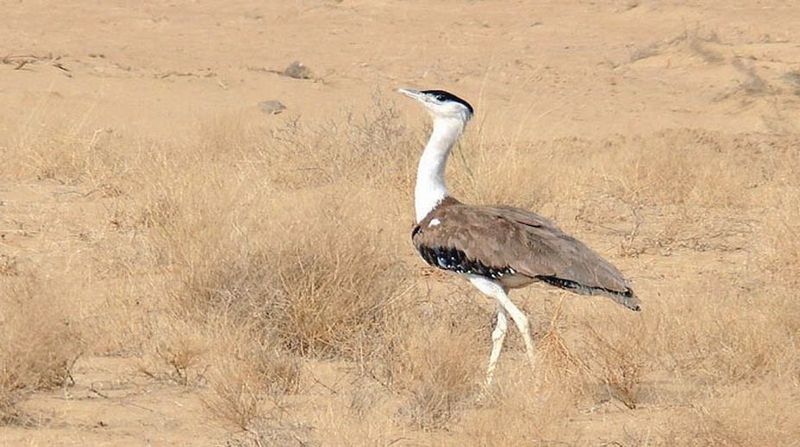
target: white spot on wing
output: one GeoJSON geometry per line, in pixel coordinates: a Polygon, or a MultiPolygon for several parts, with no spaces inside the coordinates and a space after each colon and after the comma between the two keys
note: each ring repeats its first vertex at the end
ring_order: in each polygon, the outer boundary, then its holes
{"type": "Polygon", "coordinates": [[[431,220],[429,224],[429,227],[432,227],[440,224],[442,222],[437,218],[435,218],[431,220]]]}

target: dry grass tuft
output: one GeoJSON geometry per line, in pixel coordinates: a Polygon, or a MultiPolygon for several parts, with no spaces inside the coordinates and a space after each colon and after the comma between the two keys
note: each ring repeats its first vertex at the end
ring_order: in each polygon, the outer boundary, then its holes
{"type": "Polygon", "coordinates": [[[643,350],[641,345],[643,341],[642,334],[637,330],[628,328],[624,334],[615,334],[616,336],[606,333],[609,331],[599,331],[594,327],[589,327],[587,332],[589,336],[589,346],[594,355],[592,359],[594,364],[589,367],[591,375],[595,377],[606,389],[610,396],[617,399],[630,409],[636,408],[644,371],[643,350]]]}
{"type": "Polygon", "coordinates": [[[319,131],[291,121],[286,129],[268,135],[235,121],[222,120],[207,127],[200,156],[194,157],[199,148],[189,145],[145,175],[154,177],[142,207],[142,221],[151,229],[156,256],[172,268],[182,285],[170,293],[187,314],[204,321],[209,313],[225,315],[235,323],[254,328],[266,340],[278,340],[284,350],[303,356],[354,359],[371,350],[370,344],[378,338],[393,303],[408,289],[408,276],[403,263],[397,260],[394,234],[384,234],[386,213],[395,213],[397,205],[389,201],[383,206],[361,208],[362,201],[374,199],[361,185],[377,179],[391,183],[394,164],[382,165],[406,145],[407,131],[399,125],[394,110],[387,106],[361,119],[348,114],[345,125],[335,121],[319,131]],[[321,175],[307,173],[304,167],[316,164],[339,183],[333,187],[316,181],[321,175]],[[359,181],[359,186],[350,186],[349,181],[359,181]],[[264,170],[271,174],[264,180],[264,170]],[[294,179],[278,178],[284,174],[294,179]],[[301,186],[317,188],[294,189],[301,186]]]}
{"type": "Polygon", "coordinates": [[[173,313],[169,313],[156,320],[151,329],[154,334],[153,340],[146,344],[145,350],[151,355],[139,365],[140,372],[156,380],[173,382],[186,387],[203,385],[206,381],[206,374],[209,367],[207,355],[213,348],[214,340],[205,330],[200,330],[195,326],[186,322],[173,313]]]}
{"type": "Polygon", "coordinates": [[[276,296],[270,301],[269,322],[289,350],[303,355],[326,356],[339,356],[353,359],[374,349],[370,345],[385,327],[387,318],[400,294],[407,290],[405,269],[390,257],[381,254],[381,249],[371,242],[368,234],[354,234],[352,239],[309,242],[303,247],[296,247],[281,257],[286,266],[278,269],[279,290],[276,296]]]}
{"type": "Polygon", "coordinates": [[[25,392],[64,385],[71,376],[71,369],[81,352],[79,338],[48,287],[29,277],[22,277],[0,283],[0,422],[5,424],[26,422],[25,415],[15,408],[15,404],[25,392]]]}
{"type": "Polygon", "coordinates": [[[563,294],[556,307],[552,312],[547,325],[540,330],[541,335],[535,342],[537,356],[536,375],[545,386],[557,386],[563,389],[567,389],[573,392],[577,392],[585,378],[586,367],[583,361],[578,357],[565,338],[564,297],[563,294]]]}
{"type": "MultiPolygon", "coordinates": [[[[229,338],[224,346],[215,356],[213,364],[208,374],[210,390],[205,399],[205,403],[211,412],[221,419],[244,430],[250,430],[283,411],[283,395],[295,393],[299,390],[301,373],[299,362],[274,347],[260,342],[258,338],[240,329],[237,335],[229,338]]],[[[237,329],[228,328],[236,333],[237,329]]]]}
{"type": "Polygon", "coordinates": [[[394,387],[408,395],[406,403],[401,410],[401,415],[414,426],[427,430],[446,427],[468,404],[468,399],[473,398],[480,385],[484,366],[483,350],[476,351],[479,341],[465,331],[464,323],[459,324],[454,321],[444,321],[425,327],[407,326],[411,331],[398,335],[400,345],[395,349],[394,358],[386,360],[392,362],[394,387]]]}
{"type": "Polygon", "coordinates": [[[0,156],[6,161],[0,169],[0,173],[12,178],[51,180],[63,184],[74,185],[79,184],[88,185],[99,190],[106,196],[119,195],[118,185],[127,175],[126,169],[130,158],[136,155],[124,152],[127,147],[118,144],[118,137],[111,129],[97,129],[88,131],[79,127],[59,126],[55,128],[35,129],[29,132],[19,132],[16,139],[4,146],[0,145],[0,156]]]}
{"type": "MultiPolygon", "coordinates": [[[[580,316],[581,324],[571,331],[567,328],[575,324],[564,317],[564,295],[552,313],[549,324],[536,344],[538,355],[537,376],[541,378],[541,386],[544,391],[557,387],[562,398],[570,395],[576,399],[580,396],[588,397],[593,401],[604,401],[610,398],[616,399],[632,410],[637,407],[646,366],[645,362],[646,354],[644,347],[649,338],[643,329],[645,323],[635,318],[625,318],[624,329],[599,325],[595,315],[580,316]],[[565,339],[565,334],[579,332],[579,342],[565,339]]],[[[613,318],[620,318],[620,309],[614,309],[613,318]]]]}
{"type": "Polygon", "coordinates": [[[377,94],[373,97],[373,106],[366,114],[360,115],[351,112],[322,123],[306,123],[297,119],[286,122],[283,126],[272,129],[268,137],[256,146],[256,155],[266,162],[263,166],[274,184],[290,188],[300,188],[342,183],[351,183],[361,186],[380,186],[408,198],[413,182],[416,163],[422,143],[420,135],[408,129],[401,119],[394,103],[377,94]]]}
{"type": "Polygon", "coordinates": [[[276,229],[272,240],[250,240],[254,247],[214,247],[221,239],[205,240],[210,245],[198,251],[204,257],[186,260],[182,289],[175,292],[178,299],[195,313],[221,312],[235,321],[256,327],[266,338],[275,337],[285,349],[303,356],[356,358],[367,350],[383,326],[387,313],[399,296],[408,289],[404,267],[381,249],[370,231],[341,224],[337,233],[327,233],[311,227],[305,229],[305,237],[278,236],[284,231],[276,229]]]}

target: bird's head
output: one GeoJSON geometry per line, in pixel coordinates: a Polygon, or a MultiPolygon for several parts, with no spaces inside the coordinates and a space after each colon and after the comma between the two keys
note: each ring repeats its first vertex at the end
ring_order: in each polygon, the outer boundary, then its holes
{"type": "Polygon", "coordinates": [[[430,90],[420,91],[411,89],[401,88],[397,91],[420,102],[427,110],[436,122],[437,119],[455,119],[460,121],[465,124],[472,116],[474,111],[471,105],[466,101],[451,93],[441,90],[430,90]]]}

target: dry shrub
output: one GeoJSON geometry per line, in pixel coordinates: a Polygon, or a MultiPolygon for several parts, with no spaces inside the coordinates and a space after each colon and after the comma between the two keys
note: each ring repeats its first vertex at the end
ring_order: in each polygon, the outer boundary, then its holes
{"type": "Polygon", "coordinates": [[[405,269],[374,235],[371,230],[339,221],[341,217],[322,209],[308,212],[321,215],[316,221],[331,226],[332,231],[314,227],[300,228],[297,224],[281,228],[276,226],[270,236],[244,236],[240,247],[235,246],[236,241],[215,237],[199,241],[203,246],[187,254],[200,257],[183,259],[181,269],[183,287],[175,293],[181,303],[200,315],[210,312],[223,312],[234,320],[257,326],[265,337],[276,337],[285,349],[305,356],[354,358],[369,350],[369,344],[381,330],[388,311],[398,297],[407,290],[405,269]],[[300,233],[301,237],[292,236],[294,232],[300,233]]]}
{"type": "Polygon", "coordinates": [[[232,361],[222,361],[215,365],[210,374],[211,389],[205,400],[206,406],[219,418],[245,430],[251,429],[264,419],[273,418],[275,414],[283,411],[282,404],[283,396],[288,393],[297,391],[299,380],[299,368],[297,363],[293,361],[277,363],[274,355],[262,352],[255,352],[254,354],[267,354],[263,358],[257,357],[232,361]]]}
{"type": "Polygon", "coordinates": [[[786,349],[787,344],[793,344],[791,338],[783,329],[774,325],[781,309],[758,310],[750,306],[742,306],[741,308],[714,313],[706,333],[705,341],[707,345],[702,365],[711,380],[719,380],[725,383],[752,382],[770,374],[780,373],[782,368],[786,366],[784,362],[788,359],[786,349]]]}
{"type": "Polygon", "coordinates": [[[246,369],[246,365],[236,364],[231,367],[225,364],[220,369],[220,377],[213,381],[211,397],[206,399],[206,405],[215,416],[234,425],[245,431],[268,412],[264,407],[267,394],[264,388],[265,384],[261,378],[246,369]]]}
{"type": "Polygon", "coordinates": [[[209,367],[208,358],[217,341],[215,336],[211,332],[210,327],[200,327],[191,324],[180,317],[173,311],[158,315],[151,316],[152,322],[149,329],[152,333],[151,338],[144,346],[146,356],[139,366],[140,372],[155,380],[173,382],[183,386],[200,386],[206,382],[206,373],[209,367]]]}
{"type": "Polygon", "coordinates": [[[70,371],[81,352],[78,335],[73,329],[57,297],[51,292],[52,288],[28,277],[23,277],[0,282],[0,423],[24,422],[24,416],[13,406],[23,392],[62,386],[70,377],[70,371]]]}
{"type": "Polygon", "coordinates": [[[199,348],[188,343],[186,339],[181,339],[176,344],[160,343],[156,352],[162,359],[172,370],[173,378],[180,384],[187,385],[192,381],[191,372],[197,365],[199,358],[203,353],[199,348]]]}
{"type": "Polygon", "coordinates": [[[417,288],[413,294],[398,302],[386,320],[384,331],[374,348],[372,356],[361,359],[363,373],[403,399],[402,406],[395,411],[401,421],[418,429],[431,430],[446,427],[467,408],[483,380],[488,352],[490,315],[480,306],[474,303],[475,296],[470,295],[432,294],[429,301],[419,301],[412,297],[421,291],[417,288]]]}
{"type": "MultiPolygon", "coordinates": [[[[279,340],[284,349],[304,356],[357,358],[368,352],[396,298],[408,289],[406,268],[398,258],[396,236],[407,237],[406,228],[397,223],[387,224],[387,218],[397,211],[396,194],[369,195],[371,180],[390,177],[396,165],[387,162],[407,146],[405,130],[391,107],[376,108],[374,113],[358,119],[349,114],[344,123],[334,121],[318,132],[294,121],[295,133],[266,135],[234,118],[220,120],[205,127],[202,145],[186,145],[171,151],[173,159],[164,159],[142,175],[149,186],[143,195],[142,220],[150,228],[156,257],[173,271],[182,285],[170,292],[182,308],[202,322],[208,313],[222,313],[237,323],[255,327],[268,339],[279,340]],[[317,165],[338,183],[295,190],[271,174],[299,172],[317,165]]],[[[300,184],[310,186],[306,181],[319,176],[302,174],[300,184]]]]}
{"type": "MultiPolygon", "coordinates": [[[[525,393],[515,394],[516,384],[507,390],[505,394],[510,395],[512,400],[517,399],[513,406],[523,406],[538,417],[550,418],[553,414],[562,414],[568,407],[577,406],[581,398],[588,394],[594,399],[601,379],[593,375],[588,362],[595,357],[595,353],[587,350],[582,351],[576,347],[577,342],[572,338],[577,336],[582,345],[587,336],[583,332],[577,333],[569,303],[570,299],[564,291],[556,303],[544,302],[543,314],[537,320],[548,322],[535,329],[539,336],[535,338],[536,364],[532,376],[522,369],[509,379],[525,382],[525,393]],[[552,411],[538,406],[548,400],[553,400],[549,405],[555,405],[552,411]]],[[[536,436],[543,434],[548,429],[549,423],[543,425],[536,436]]],[[[506,412],[501,408],[497,408],[498,413],[506,412]]],[[[588,324],[577,327],[584,330],[588,324]]]]}
{"type": "MultiPolygon", "coordinates": [[[[375,229],[363,226],[368,217],[353,220],[326,196],[302,206],[290,199],[294,212],[283,214],[277,222],[237,220],[236,213],[221,213],[215,206],[227,207],[227,202],[214,202],[203,211],[182,207],[181,199],[171,199],[177,210],[156,239],[165,258],[170,260],[179,283],[170,293],[188,332],[201,330],[208,333],[206,347],[212,343],[218,347],[203,350],[189,349],[179,340],[160,352],[202,352],[203,373],[212,391],[207,403],[214,413],[240,427],[264,430],[282,401],[281,395],[296,390],[299,373],[295,356],[354,359],[369,358],[383,339],[383,331],[397,301],[408,288],[406,270],[392,252],[392,245],[381,238],[375,229]],[[247,335],[228,340],[220,334],[231,332],[234,328],[247,328],[247,335]],[[213,330],[203,329],[218,318],[225,318],[225,326],[213,330]],[[210,355],[224,347],[225,353],[210,355]]],[[[215,195],[209,192],[206,199],[215,195]]]]}
{"type": "Polygon", "coordinates": [[[294,188],[353,182],[360,185],[380,186],[408,197],[412,187],[417,159],[423,144],[419,135],[405,127],[393,103],[377,94],[373,98],[373,106],[366,114],[360,115],[350,112],[320,124],[309,124],[296,119],[285,122],[283,126],[274,128],[257,148],[256,155],[266,162],[263,166],[274,184],[294,188]]]}
{"type": "Polygon", "coordinates": [[[370,343],[378,339],[390,312],[395,308],[396,301],[407,289],[407,270],[373,241],[369,234],[356,230],[345,236],[322,237],[315,241],[306,240],[281,257],[281,265],[277,270],[279,288],[268,304],[269,325],[275,329],[287,348],[302,355],[328,356],[333,355],[353,359],[373,350],[370,343]]]}

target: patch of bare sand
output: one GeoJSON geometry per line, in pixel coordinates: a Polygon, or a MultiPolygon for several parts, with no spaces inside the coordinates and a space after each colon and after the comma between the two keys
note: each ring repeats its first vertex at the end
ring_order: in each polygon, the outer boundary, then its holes
{"type": "Polygon", "coordinates": [[[73,367],[69,385],[49,393],[36,393],[22,405],[21,409],[34,416],[33,427],[5,427],[0,435],[0,441],[5,445],[95,445],[100,446],[123,445],[206,445],[220,443],[227,436],[225,428],[209,421],[202,400],[191,390],[163,383],[155,383],[142,374],[135,359],[115,357],[85,357],[73,367]]]}

